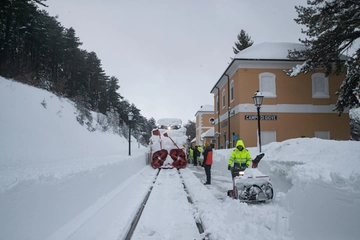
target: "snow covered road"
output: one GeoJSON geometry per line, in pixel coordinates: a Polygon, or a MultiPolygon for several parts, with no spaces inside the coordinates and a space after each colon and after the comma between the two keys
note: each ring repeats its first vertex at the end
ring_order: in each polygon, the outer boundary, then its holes
{"type": "MultiPolygon", "coordinates": [[[[315,193],[307,188],[301,189],[290,186],[291,182],[285,179],[285,173],[292,165],[275,162],[273,171],[264,161],[263,166],[275,182],[283,182],[282,187],[274,184],[275,196],[272,202],[265,204],[245,204],[226,196],[227,189],[231,187],[230,174],[220,161],[213,163],[212,185],[202,185],[205,178],[204,168],[189,165],[179,173],[176,169],[161,170],[157,177],[158,171],[145,164],[138,170],[129,166],[135,163],[129,160],[103,168],[98,168],[86,174],[80,173],[72,177],[55,181],[29,182],[24,186],[18,186],[24,191],[8,191],[3,193],[0,198],[1,203],[0,208],[3,217],[1,227],[8,226],[0,234],[8,240],[18,239],[35,240],[41,239],[56,240],[64,239],[79,240],[85,239],[108,240],[125,240],[133,218],[153,184],[153,188],[137,227],[131,239],[154,239],[158,240],[181,239],[234,239],[240,236],[244,239],[260,239],[281,240],[301,239],[294,236],[294,232],[299,235],[309,231],[311,221],[307,224],[301,214],[313,215],[315,211],[323,214],[327,211],[325,206],[310,209],[300,205],[309,202],[301,198],[292,198],[300,191],[306,195],[315,193]],[[195,222],[203,224],[204,232],[200,234],[195,222]],[[89,205],[81,209],[80,202],[89,205]],[[187,197],[191,197],[193,204],[188,203],[187,197]],[[99,193],[102,188],[102,197],[96,198],[99,193]],[[300,214],[299,209],[308,209],[300,214]],[[185,184],[188,194],[184,190],[185,184]]],[[[311,232],[314,240],[332,231],[333,239],[345,234],[354,240],[356,235],[357,211],[353,207],[360,198],[357,194],[353,204],[339,198],[332,200],[333,210],[341,203],[344,213],[336,215],[342,219],[353,219],[347,224],[349,232],[340,232],[335,228],[326,230],[317,228],[316,232],[311,232]]],[[[322,228],[327,225],[320,220],[322,215],[316,214],[322,228]]],[[[335,192],[321,183],[315,186],[323,186],[324,190],[335,192]]],[[[330,202],[319,195],[315,195],[324,202],[330,202]]]]}
{"type": "Polygon", "coordinates": [[[153,184],[153,187],[137,226],[132,234],[131,239],[171,239],[174,235],[178,239],[201,239],[194,217],[194,212],[193,205],[189,203],[187,194],[184,189],[183,180],[177,169],[164,169],[160,171],[158,176],[156,176],[158,170],[154,170],[149,166],[145,166],[142,170],[110,192],[102,197],[94,204],[89,207],[50,236],[46,240],[54,240],[67,239],[71,240],[82,239],[125,239],[131,224],[133,218],[138,212],[139,207],[143,205],[143,200],[153,184]]]}
{"type": "MultiPolygon", "coordinates": [[[[186,186],[187,185],[191,196],[194,200],[194,204],[196,207],[198,216],[201,220],[205,230],[204,235],[210,236],[210,239],[235,239],[240,236],[244,239],[263,239],[266,235],[266,239],[283,240],[288,240],[292,239],[288,223],[289,217],[289,212],[283,206],[282,193],[271,202],[266,204],[250,204],[242,203],[226,196],[227,192],[224,190],[232,186],[230,174],[227,170],[223,172],[213,171],[213,178],[211,186],[204,186],[200,180],[205,180],[204,168],[199,167],[190,166],[182,172],[186,186]]],[[[219,168],[215,166],[216,169],[221,169],[219,168]]]]}
{"type": "Polygon", "coordinates": [[[152,189],[137,226],[130,239],[138,240],[143,239],[152,240],[173,239],[175,235],[177,239],[203,239],[207,237],[211,239],[233,239],[240,231],[247,236],[257,238],[266,235],[268,239],[292,239],[288,227],[288,213],[281,205],[281,197],[268,204],[249,205],[226,197],[226,188],[231,186],[230,176],[222,175],[214,170],[212,186],[204,186],[201,180],[205,179],[203,168],[189,165],[186,169],[180,169],[180,173],[175,169],[162,169],[157,177],[157,171],[148,166],[144,167],[134,175],[111,191],[48,237],[47,240],[72,239],[70,240],[85,239],[125,239],[133,219],[152,185],[152,189]],[[204,232],[200,234],[195,222],[203,224],[204,232]],[[189,203],[188,197],[192,198],[193,204],[189,203]],[[184,184],[189,192],[188,195],[184,189],[184,184]]]}
{"type": "Polygon", "coordinates": [[[161,170],[151,193],[137,227],[131,239],[137,240],[156,239],[181,239],[185,240],[190,239],[201,239],[193,214],[192,205],[188,202],[186,193],[179,174],[176,169],[165,169],[161,170]]]}
{"type": "Polygon", "coordinates": [[[142,201],[146,194],[146,189],[150,188],[152,181],[155,177],[156,171],[147,165],[137,173],[114,189],[109,193],[100,198],[96,203],[92,205],[49,237],[46,240],[53,240],[70,239],[74,240],[79,239],[118,239],[118,237],[123,238],[125,235],[130,223],[129,221],[136,213],[137,208],[141,205],[142,201]]]}
{"type": "Polygon", "coordinates": [[[281,199],[274,199],[274,202],[267,204],[249,205],[226,197],[226,189],[231,186],[230,176],[223,175],[219,172],[214,171],[212,185],[204,186],[201,180],[205,179],[203,168],[190,165],[184,169],[180,169],[180,173],[175,169],[162,169],[157,176],[158,171],[146,166],[134,175],[97,201],[50,236],[46,240],[75,239],[125,239],[132,221],[152,185],[153,186],[139,221],[130,239],[138,240],[143,239],[150,240],[173,239],[175,235],[177,239],[203,239],[207,237],[211,239],[233,239],[240,231],[256,238],[266,235],[268,239],[291,239],[288,227],[288,212],[278,204],[281,199]],[[204,232],[200,234],[195,222],[202,224],[204,232]],[[188,196],[192,199],[193,204],[189,203],[188,196]],[[185,184],[188,194],[184,189],[185,184]]]}

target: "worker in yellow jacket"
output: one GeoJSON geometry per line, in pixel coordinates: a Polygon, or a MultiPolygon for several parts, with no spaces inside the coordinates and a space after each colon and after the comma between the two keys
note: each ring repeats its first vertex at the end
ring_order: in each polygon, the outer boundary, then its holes
{"type": "Polygon", "coordinates": [[[228,170],[231,170],[232,178],[236,177],[235,176],[234,171],[234,166],[245,168],[249,167],[251,163],[251,156],[250,152],[246,149],[244,144],[242,140],[238,140],[236,144],[236,145],[235,149],[231,152],[230,157],[228,163],[228,170]]]}
{"type": "Polygon", "coordinates": [[[193,150],[191,146],[189,149],[189,158],[188,163],[193,163],[193,150]]]}
{"type": "MultiPolygon", "coordinates": [[[[204,150],[200,145],[198,146],[197,147],[198,152],[197,150],[198,153],[196,159],[199,165],[201,165],[202,159],[202,154],[204,150]]],[[[195,155],[194,158],[195,160],[195,155]]]]}

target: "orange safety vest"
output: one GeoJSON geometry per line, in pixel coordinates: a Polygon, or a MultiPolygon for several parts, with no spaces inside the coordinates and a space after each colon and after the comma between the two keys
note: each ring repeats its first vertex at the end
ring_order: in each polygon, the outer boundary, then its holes
{"type": "Polygon", "coordinates": [[[203,164],[207,165],[211,165],[213,161],[213,151],[209,151],[207,154],[205,161],[205,163],[203,164]]]}

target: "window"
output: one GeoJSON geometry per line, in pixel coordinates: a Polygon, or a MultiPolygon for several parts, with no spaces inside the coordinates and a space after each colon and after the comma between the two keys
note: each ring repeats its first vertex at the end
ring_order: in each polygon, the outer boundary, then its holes
{"type": "Polygon", "coordinates": [[[272,73],[266,72],[259,74],[259,84],[260,88],[259,91],[266,97],[275,98],[276,96],[276,75],[272,73]]]}
{"type": "Polygon", "coordinates": [[[234,80],[232,80],[230,84],[230,101],[232,102],[234,99],[234,80]]]}
{"type": "Polygon", "coordinates": [[[315,131],[315,136],[316,138],[325,139],[330,139],[330,132],[328,131],[315,131]]]}
{"type": "Polygon", "coordinates": [[[222,108],[226,107],[225,106],[225,88],[222,92],[222,108]]]}
{"type": "Polygon", "coordinates": [[[329,98],[329,87],[328,78],[324,76],[326,75],[323,73],[314,73],[316,74],[312,74],[311,79],[312,77],[312,97],[315,98],[329,98]]]}
{"type": "Polygon", "coordinates": [[[262,146],[268,144],[272,142],[276,142],[276,131],[261,131],[261,138],[262,146]]]}

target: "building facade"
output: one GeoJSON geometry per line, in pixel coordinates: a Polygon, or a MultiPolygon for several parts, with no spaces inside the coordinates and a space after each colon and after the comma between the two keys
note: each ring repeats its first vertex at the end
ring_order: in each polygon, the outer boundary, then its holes
{"type": "Polygon", "coordinates": [[[202,145],[206,142],[213,144],[213,148],[216,142],[213,131],[214,131],[213,125],[213,121],[215,121],[214,114],[214,106],[212,105],[204,105],[200,107],[200,108],[196,113],[195,115],[196,119],[195,118],[196,126],[196,141],[192,142],[192,145],[202,145]]]}
{"type": "Polygon", "coordinates": [[[287,58],[288,50],[301,50],[304,45],[293,43],[280,43],[262,43],[254,45],[238,53],[210,92],[214,95],[214,136],[218,142],[220,148],[233,148],[238,139],[242,139],[247,147],[254,147],[259,145],[258,132],[257,109],[254,104],[253,97],[256,90],[264,95],[263,103],[260,109],[260,129],[262,145],[275,141],[279,142],[290,138],[309,137],[317,137],[327,139],[350,140],[349,112],[345,111],[340,117],[333,111],[337,98],[335,94],[344,79],[344,75],[331,75],[326,77],[321,69],[305,74],[300,74],[295,77],[289,77],[284,71],[304,62],[291,61],[287,58]]]}

